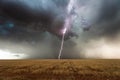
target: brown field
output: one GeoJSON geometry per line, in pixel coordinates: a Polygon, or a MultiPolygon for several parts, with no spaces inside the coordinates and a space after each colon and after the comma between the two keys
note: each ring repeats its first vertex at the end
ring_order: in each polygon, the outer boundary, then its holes
{"type": "Polygon", "coordinates": [[[84,59],[82,60],[0,60],[0,80],[120,80],[120,60],[100,60],[84,59]]]}

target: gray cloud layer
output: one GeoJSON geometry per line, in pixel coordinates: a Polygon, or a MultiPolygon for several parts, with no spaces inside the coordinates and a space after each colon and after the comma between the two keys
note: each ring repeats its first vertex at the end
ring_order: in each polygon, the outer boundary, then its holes
{"type": "MultiPolygon", "coordinates": [[[[74,37],[69,40],[65,41],[64,48],[62,55],[62,58],[120,58],[120,52],[119,48],[120,44],[119,40],[120,34],[119,36],[120,26],[120,1],[118,0],[98,0],[100,1],[94,0],[77,0],[77,6],[76,10],[77,18],[74,19],[72,30],[79,36],[78,38],[74,38],[74,37]],[[85,27],[90,27],[90,31],[83,31],[84,26],[85,27]],[[85,21],[88,24],[82,24],[83,19],[81,18],[84,17],[85,21]]],[[[55,36],[47,32],[39,32],[27,31],[27,32],[22,30],[22,34],[18,34],[17,31],[13,36],[5,37],[1,36],[1,43],[0,48],[3,49],[7,49],[12,51],[13,52],[23,53],[27,55],[26,59],[27,58],[57,58],[60,46],[61,40],[60,40],[55,36]],[[2,40],[6,40],[7,41],[2,41],[2,40]]],[[[48,20],[47,25],[53,25],[54,21],[54,20],[58,20],[58,23],[60,20],[60,25],[63,24],[61,21],[64,20],[65,10],[66,5],[68,4],[68,0],[36,0],[32,1],[28,0],[20,0],[22,3],[22,1],[25,3],[22,5],[27,5],[27,7],[34,9],[39,9],[41,10],[39,16],[40,17],[44,15],[47,18],[44,18],[43,23],[47,24],[46,23],[46,19],[48,20]],[[39,1],[43,1],[44,5],[38,3],[39,1]],[[39,8],[38,6],[43,6],[39,8]],[[51,15],[47,14],[50,13],[51,15]],[[46,13],[45,15],[43,14],[46,13]]],[[[17,0],[10,0],[15,2],[19,1],[17,0]]],[[[22,19],[26,18],[21,16],[21,20],[22,19]]],[[[28,10],[26,13],[30,12],[28,10]]],[[[56,26],[52,27],[55,28],[56,26]]],[[[35,14],[37,13],[32,13],[35,14]]]]}

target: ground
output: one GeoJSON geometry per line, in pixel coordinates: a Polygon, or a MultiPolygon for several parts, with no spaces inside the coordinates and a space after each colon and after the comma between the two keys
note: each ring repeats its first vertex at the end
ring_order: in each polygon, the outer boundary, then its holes
{"type": "Polygon", "coordinates": [[[0,80],[120,80],[120,60],[109,60],[87,59],[81,59],[79,60],[0,60],[0,80]]]}

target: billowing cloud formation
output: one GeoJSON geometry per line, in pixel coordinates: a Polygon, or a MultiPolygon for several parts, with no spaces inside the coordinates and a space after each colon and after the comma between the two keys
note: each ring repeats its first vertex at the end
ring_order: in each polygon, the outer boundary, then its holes
{"type": "MultiPolygon", "coordinates": [[[[63,27],[64,21],[66,17],[66,7],[68,4],[69,0],[36,0],[32,1],[28,0],[0,0],[2,1],[0,8],[0,12],[1,16],[11,21],[12,21],[15,26],[14,27],[9,29],[8,27],[6,28],[0,27],[1,35],[1,43],[0,48],[3,49],[7,49],[13,51],[11,52],[23,53],[28,56],[25,58],[57,58],[60,46],[61,40],[55,36],[54,35],[60,36],[59,35],[59,30],[63,27]],[[6,6],[5,5],[5,4],[10,4],[6,6]],[[20,5],[16,5],[18,4],[18,1],[20,5]]],[[[92,0],[74,0],[76,1],[76,5],[74,10],[74,14],[77,16],[73,19],[71,31],[79,36],[78,37],[78,38],[73,37],[66,41],[65,40],[64,49],[62,54],[62,58],[120,58],[119,41],[120,27],[119,29],[120,23],[120,1],[118,0],[98,0],[100,1],[92,0]],[[83,29],[87,30],[85,29],[90,28],[88,31],[84,31],[83,29]]],[[[72,35],[72,33],[69,34],[72,35]]]]}

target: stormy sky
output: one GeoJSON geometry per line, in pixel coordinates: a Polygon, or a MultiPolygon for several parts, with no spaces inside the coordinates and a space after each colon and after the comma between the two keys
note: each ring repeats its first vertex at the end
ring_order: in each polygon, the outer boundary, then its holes
{"type": "MultiPolygon", "coordinates": [[[[0,0],[0,59],[57,59],[59,53],[61,42],[62,35],[61,30],[64,28],[65,20],[68,17],[67,12],[67,7],[70,1],[71,0],[0,0]]],[[[69,29],[65,35],[65,40],[62,54],[61,58],[66,59],[80,59],[84,58],[111,59],[120,59],[120,48],[119,50],[120,44],[120,0],[74,0],[74,4],[73,9],[70,14],[74,16],[71,21],[71,25],[69,29]]]]}

